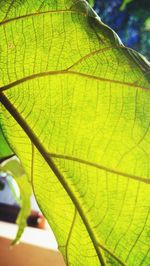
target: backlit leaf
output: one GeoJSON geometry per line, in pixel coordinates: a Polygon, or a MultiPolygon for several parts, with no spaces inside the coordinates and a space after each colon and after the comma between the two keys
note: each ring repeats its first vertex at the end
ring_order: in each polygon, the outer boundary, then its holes
{"type": "Polygon", "coordinates": [[[116,265],[143,266],[149,265],[150,257],[150,171],[149,167],[150,135],[150,65],[141,55],[123,46],[116,34],[102,22],[86,1],[76,0],[66,0],[28,1],[0,1],[0,78],[1,124],[6,137],[17,155],[21,160],[31,182],[39,205],[51,225],[67,265],[78,266],[116,265]]]}
{"type": "Polygon", "coordinates": [[[6,158],[12,155],[13,153],[10,148],[6,141],[2,132],[1,127],[0,129],[0,162],[5,158],[6,158]]]}
{"type": "Polygon", "coordinates": [[[93,6],[94,6],[94,0],[89,0],[90,5],[93,6]]]}

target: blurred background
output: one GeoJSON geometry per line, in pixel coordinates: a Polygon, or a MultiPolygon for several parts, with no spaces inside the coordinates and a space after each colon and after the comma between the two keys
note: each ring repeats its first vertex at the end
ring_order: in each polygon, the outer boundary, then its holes
{"type": "Polygon", "coordinates": [[[104,23],[105,23],[115,30],[121,39],[124,44],[129,47],[132,48],[146,56],[149,61],[150,59],[150,0],[92,0],[94,1],[89,1],[93,6],[95,10],[99,15],[104,23]]]}

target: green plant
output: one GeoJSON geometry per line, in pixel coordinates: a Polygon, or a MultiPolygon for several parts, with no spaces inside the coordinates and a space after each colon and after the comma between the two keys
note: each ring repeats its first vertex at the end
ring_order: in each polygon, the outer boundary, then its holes
{"type": "Polygon", "coordinates": [[[78,266],[116,265],[147,266],[150,260],[149,244],[150,240],[149,228],[150,224],[150,187],[149,170],[150,132],[149,128],[150,120],[150,64],[140,55],[134,51],[123,46],[116,34],[102,22],[86,1],[77,0],[17,1],[1,1],[0,6],[0,76],[1,126],[5,136],[14,153],[20,158],[39,205],[51,226],[53,230],[67,265],[78,266]]]}

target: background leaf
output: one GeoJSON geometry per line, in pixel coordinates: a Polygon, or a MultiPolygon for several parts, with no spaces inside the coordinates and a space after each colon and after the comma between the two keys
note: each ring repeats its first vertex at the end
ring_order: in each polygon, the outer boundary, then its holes
{"type": "Polygon", "coordinates": [[[93,6],[94,6],[94,0],[89,0],[90,5],[93,6]]]}
{"type": "Polygon", "coordinates": [[[123,11],[126,7],[127,4],[133,1],[134,0],[124,0],[122,3],[121,7],[120,8],[121,11],[123,11]]]}
{"type": "Polygon", "coordinates": [[[3,159],[8,157],[12,155],[13,153],[7,143],[2,132],[1,127],[0,129],[0,161],[3,160],[3,159]]]}
{"type": "Polygon", "coordinates": [[[20,163],[18,159],[15,156],[3,162],[0,166],[0,171],[9,174],[9,178],[8,182],[13,194],[16,201],[20,206],[21,208],[18,215],[16,222],[18,225],[18,230],[15,238],[12,242],[12,246],[13,245],[17,244],[20,240],[25,228],[27,224],[27,217],[29,216],[31,207],[30,204],[30,200],[32,189],[31,191],[31,186],[20,163]],[[19,190],[19,196],[17,190],[17,195],[15,191],[13,179],[15,180],[18,186],[19,190]]]}
{"type": "Polygon", "coordinates": [[[150,99],[150,65],[144,58],[137,53],[124,47],[114,32],[101,22],[94,11],[90,8],[86,1],[38,1],[34,2],[22,1],[4,2],[0,15],[1,57],[0,61],[2,78],[0,91],[2,127],[8,140],[12,145],[14,151],[21,160],[30,179],[39,205],[49,222],[54,232],[67,265],[81,266],[117,265],[148,266],[150,259],[150,252],[149,248],[150,238],[149,232],[150,220],[150,200],[149,157],[150,145],[149,141],[150,99]]]}

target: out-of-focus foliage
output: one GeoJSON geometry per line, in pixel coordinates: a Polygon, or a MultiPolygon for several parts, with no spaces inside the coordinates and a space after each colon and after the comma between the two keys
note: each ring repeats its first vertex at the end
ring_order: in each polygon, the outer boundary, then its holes
{"type": "Polygon", "coordinates": [[[107,24],[115,30],[126,46],[133,48],[140,52],[144,55],[150,60],[150,0],[95,0],[94,7],[96,11],[100,16],[103,22],[107,24]]]}
{"type": "Polygon", "coordinates": [[[30,184],[19,160],[18,160],[15,155],[13,158],[7,160],[0,164],[0,172],[4,172],[9,175],[8,176],[7,180],[13,195],[16,201],[20,206],[21,208],[18,216],[16,222],[18,225],[18,229],[17,234],[15,239],[12,243],[12,245],[18,243],[26,226],[26,222],[27,218],[30,213],[30,204],[31,188],[30,184]],[[18,193],[19,191],[20,189],[20,193],[18,193]],[[18,186],[18,187],[15,186],[19,185],[18,186]]]}
{"type": "Polygon", "coordinates": [[[1,127],[0,129],[0,160],[1,160],[5,157],[9,156],[13,153],[12,152],[6,141],[2,132],[1,127]]]}
{"type": "Polygon", "coordinates": [[[89,0],[90,5],[93,6],[94,4],[94,0],[89,0]]]}

